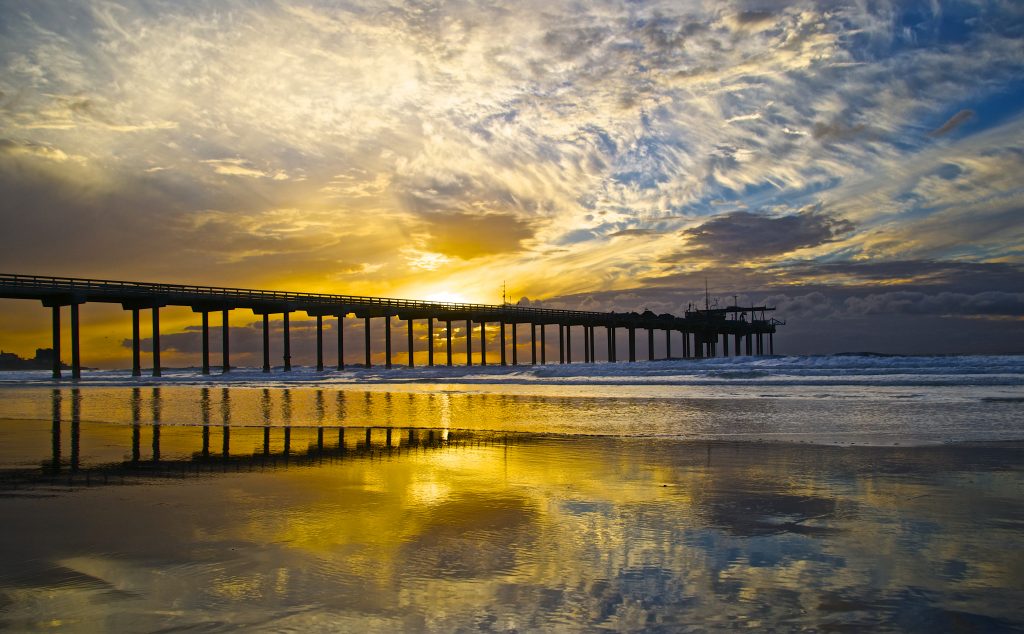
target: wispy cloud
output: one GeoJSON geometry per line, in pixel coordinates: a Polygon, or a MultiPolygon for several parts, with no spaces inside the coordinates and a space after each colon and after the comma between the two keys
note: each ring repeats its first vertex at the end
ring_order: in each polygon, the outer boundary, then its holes
{"type": "Polygon", "coordinates": [[[288,176],[284,171],[278,170],[271,173],[260,169],[256,167],[249,161],[241,159],[212,159],[201,161],[204,163],[211,166],[217,174],[232,176],[238,176],[252,178],[270,178],[274,180],[287,180],[288,176]]]}

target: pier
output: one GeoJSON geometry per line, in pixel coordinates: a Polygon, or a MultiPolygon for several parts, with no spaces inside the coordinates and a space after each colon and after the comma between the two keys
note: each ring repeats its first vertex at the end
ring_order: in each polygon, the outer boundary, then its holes
{"type": "Polygon", "coordinates": [[[141,321],[144,310],[150,312],[152,333],[152,376],[160,377],[160,309],[169,306],[189,307],[201,317],[202,374],[210,374],[210,313],[219,314],[221,329],[221,373],[230,372],[230,312],[246,308],[262,318],[262,370],[271,373],[270,315],[282,315],[282,371],[291,371],[290,315],[301,312],[316,319],[316,370],[325,371],[324,318],[336,319],[337,336],[336,369],[344,369],[345,323],[352,318],[364,321],[364,367],[372,367],[372,320],[384,320],[384,367],[393,368],[392,330],[394,317],[406,322],[408,366],[414,365],[414,329],[416,322],[425,322],[429,344],[427,366],[435,365],[435,350],[442,341],[446,365],[453,365],[453,325],[465,325],[464,342],[467,366],[473,364],[474,325],[479,326],[479,364],[488,365],[488,332],[498,331],[498,364],[509,364],[508,341],[511,335],[511,365],[519,365],[518,336],[524,326],[530,341],[530,365],[547,364],[546,347],[550,327],[557,327],[558,363],[573,363],[572,332],[583,333],[582,362],[597,363],[596,329],[603,329],[606,340],[605,362],[637,361],[637,332],[646,330],[648,360],[655,360],[654,347],[656,332],[663,333],[667,358],[698,358],[773,354],[776,327],[785,323],[768,316],[774,306],[732,306],[687,310],[682,317],[670,314],[576,311],[507,304],[495,305],[425,301],[375,297],[9,274],[0,274],[0,299],[38,300],[51,311],[53,359],[52,378],[62,379],[61,356],[62,314],[67,307],[70,325],[71,379],[81,378],[79,310],[82,305],[91,302],[119,304],[132,315],[132,375],[142,376],[141,321]],[[620,356],[617,333],[627,332],[626,354],[620,356]],[[681,343],[677,357],[672,354],[673,335],[681,343]],[[437,324],[444,329],[444,338],[435,337],[437,324]]]}

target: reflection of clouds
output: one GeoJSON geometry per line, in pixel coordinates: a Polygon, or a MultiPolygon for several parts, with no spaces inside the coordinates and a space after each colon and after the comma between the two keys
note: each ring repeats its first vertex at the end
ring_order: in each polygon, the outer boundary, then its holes
{"type": "Polygon", "coordinates": [[[410,576],[426,579],[443,578],[480,580],[514,573],[522,555],[529,552],[533,541],[537,513],[526,500],[520,498],[491,496],[477,497],[463,494],[431,507],[425,522],[420,525],[417,535],[410,537],[403,546],[401,557],[406,563],[410,576]]]}
{"type": "Polygon", "coordinates": [[[960,618],[994,627],[1019,622],[1020,569],[1005,545],[1014,541],[1021,509],[1017,448],[954,446],[905,449],[847,449],[785,445],[705,444],[577,438],[570,440],[525,439],[507,448],[467,447],[259,474],[225,475],[153,487],[114,487],[35,502],[33,513],[11,515],[18,538],[0,541],[4,561],[16,566],[56,559],[71,573],[55,579],[27,576],[19,589],[2,588],[16,603],[4,611],[24,619],[59,607],[69,619],[105,618],[110,612],[157,620],[165,627],[204,621],[251,623],[366,621],[373,628],[402,622],[444,631],[487,623],[507,628],[548,630],[569,623],[586,628],[676,628],[682,619],[710,627],[757,619],[764,628],[780,622],[802,627],[838,626],[903,628],[908,611],[939,625],[960,618]],[[129,506],[133,530],[110,529],[108,505],[129,506]],[[52,514],[78,517],[75,535],[66,536],[52,514]],[[420,496],[426,482],[452,492],[441,499],[420,496]],[[156,613],[171,598],[183,611],[156,613]]]}

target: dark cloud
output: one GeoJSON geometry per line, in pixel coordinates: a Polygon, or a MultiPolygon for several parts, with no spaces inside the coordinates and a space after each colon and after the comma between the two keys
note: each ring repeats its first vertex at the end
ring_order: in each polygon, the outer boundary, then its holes
{"type": "Polygon", "coordinates": [[[833,302],[825,293],[818,291],[798,295],[782,294],[772,295],[763,300],[766,305],[776,307],[779,314],[784,315],[790,319],[813,320],[827,319],[836,315],[836,307],[833,302]]]}
{"type": "Polygon", "coordinates": [[[812,128],[812,137],[824,143],[836,141],[844,141],[851,140],[864,135],[869,130],[868,125],[859,123],[853,124],[838,119],[827,123],[823,122],[816,122],[812,128]]]}
{"type": "Polygon", "coordinates": [[[895,291],[859,297],[848,298],[845,303],[847,313],[855,315],[900,314],[919,315],[1001,317],[1024,317],[1024,293],[1016,293],[993,291],[972,294],[944,292],[930,295],[921,292],[903,291],[895,291]]]}
{"type": "Polygon", "coordinates": [[[640,228],[634,228],[630,229],[624,229],[608,234],[608,237],[641,236],[659,235],[659,232],[652,229],[640,228]]]}
{"type": "Polygon", "coordinates": [[[891,283],[898,280],[905,286],[915,285],[954,292],[973,293],[1011,288],[1024,288],[1024,266],[1008,263],[960,262],[921,260],[894,260],[896,261],[790,262],[778,267],[779,274],[807,282],[817,280],[835,283],[838,277],[845,287],[871,287],[880,282],[891,283]]]}
{"type": "Polygon", "coordinates": [[[432,213],[421,218],[425,230],[427,234],[426,246],[429,250],[464,259],[470,259],[493,254],[514,252],[522,249],[522,242],[534,236],[534,229],[528,221],[510,213],[492,213],[476,214],[468,212],[452,212],[448,213],[432,213]]]}
{"type": "Polygon", "coordinates": [[[774,12],[765,10],[747,10],[738,13],[733,17],[738,24],[746,25],[755,24],[761,24],[773,21],[777,15],[774,12]]]}
{"type": "Polygon", "coordinates": [[[928,134],[932,137],[941,137],[951,132],[975,116],[975,112],[969,109],[965,109],[958,112],[948,119],[943,125],[928,134]]]}
{"type": "Polygon", "coordinates": [[[682,254],[718,260],[748,259],[778,255],[799,249],[816,246],[833,241],[842,234],[853,230],[851,222],[814,211],[808,211],[786,216],[773,217],[745,211],[736,211],[716,217],[699,226],[681,232],[688,244],[682,254]]]}

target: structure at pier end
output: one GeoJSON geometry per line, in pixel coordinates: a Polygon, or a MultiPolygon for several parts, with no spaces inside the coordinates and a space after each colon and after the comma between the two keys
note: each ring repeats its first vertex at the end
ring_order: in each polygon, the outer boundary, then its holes
{"type": "Polygon", "coordinates": [[[636,330],[647,330],[649,360],[654,360],[655,331],[663,331],[667,358],[695,358],[730,356],[730,348],[735,356],[774,354],[774,332],[785,323],[766,315],[776,309],[766,306],[733,306],[686,310],[685,315],[575,311],[504,304],[498,305],[435,302],[374,297],[290,292],[9,274],[0,274],[0,298],[36,300],[52,310],[53,378],[62,378],[61,354],[62,308],[67,306],[70,314],[71,376],[76,379],[81,377],[79,306],[89,302],[116,303],[132,313],[132,367],[134,376],[141,376],[140,311],[151,311],[153,353],[152,376],[160,376],[160,307],[186,306],[202,316],[202,373],[210,374],[210,313],[221,313],[221,372],[230,372],[229,313],[235,309],[248,309],[263,318],[263,372],[270,372],[270,315],[283,315],[283,370],[291,370],[290,314],[301,311],[316,319],[316,368],[324,371],[323,319],[337,319],[337,369],[344,369],[345,322],[350,316],[364,321],[364,366],[372,366],[371,320],[384,319],[384,366],[392,367],[392,318],[406,321],[408,365],[413,366],[414,322],[427,322],[427,366],[435,365],[435,325],[443,324],[444,364],[453,365],[452,325],[466,324],[465,348],[467,365],[473,365],[473,324],[479,325],[479,363],[487,365],[488,324],[498,327],[500,365],[508,365],[508,341],[511,334],[511,364],[518,365],[518,337],[521,326],[529,330],[530,364],[545,364],[549,326],[557,327],[559,363],[572,363],[571,329],[583,329],[583,362],[596,363],[595,330],[601,328],[606,336],[605,361],[637,361],[636,330]],[[628,332],[626,355],[619,356],[617,330],[628,332]],[[678,357],[672,354],[672,333],[680,333],[682,348],[678,357]]]}

